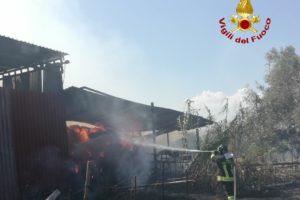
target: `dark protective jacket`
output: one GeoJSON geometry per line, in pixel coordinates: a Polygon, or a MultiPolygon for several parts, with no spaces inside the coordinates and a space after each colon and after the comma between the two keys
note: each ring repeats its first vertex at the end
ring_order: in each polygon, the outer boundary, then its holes
{"type": "Polygon", "coordinates": [[[218,167],[218,172],[217,181],[228,182],[234,181],[233,166],[233,154],[231,153],[220,154],[218,151],[215,151],[211,156],[212,161],[216,162],[216,163],[218,167]]]}

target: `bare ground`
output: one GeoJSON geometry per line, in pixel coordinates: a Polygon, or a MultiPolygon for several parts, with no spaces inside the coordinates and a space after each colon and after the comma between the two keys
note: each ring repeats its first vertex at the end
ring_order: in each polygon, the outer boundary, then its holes
{"type": "MultiPolygon", "coordinates": [[[[248,198],[250,197],[236,198],[239,200],[300,200],[300,186],[298,185],[299,186],[288,188],[281,188],[275,189],[277,194],[279,193],[280,194],[272,197],[259,197],[259,195],[256,196],[258,197],[254,197],[248,198]]],[[[221,200],[226,199],[223,197],[219,197],[211,195],[195,194],[193,194],[189,196],[191,197],[195,200],[221,200]]],[[[271,190],[270,192],[272,192],[271,190]]]]}

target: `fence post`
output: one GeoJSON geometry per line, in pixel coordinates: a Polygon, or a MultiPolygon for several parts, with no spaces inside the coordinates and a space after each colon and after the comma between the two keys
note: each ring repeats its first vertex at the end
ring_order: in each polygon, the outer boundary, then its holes
{"type": "Polygon", "coordinates": [[[162,165],[162,200],[166,199],[165,198],[165,179],[164,181],[165,177],[165,163],[163,160],[162,165]]]}
{"type": "Polygon", "coordinates": [[[90,194],[90,189],[91,173],[91,166],[92,162],[91,161],[87,161],[86,172],[85,184],[84,189],[84,195],[83,200],[88,200],[90,197],[89,198],[90,194]]]}
{"type": "Polygon", "coordinates": [[[188,178],[188,174],[186,171],[186,194],[187,198],[189,195],[189,191],[188,178]]]}
{"type": "MultiPolygon", "coordinates": [[[[154,108],[155,110],[154,104],[155,103],[151,102],[151,114],[152,130],[153,144],[156,144],[156,121],[155,112],[154,108]]],[[[156,147],[153,148],[154,164],[154,177],[156,177],[157,169],[157,151],[156,147]]]]}
{"type": "Polygon", "coordinates": [[[134,200],[136,200],[136,196],[137,184],[137,178],[135,175],[134,180],[134,200]]]}

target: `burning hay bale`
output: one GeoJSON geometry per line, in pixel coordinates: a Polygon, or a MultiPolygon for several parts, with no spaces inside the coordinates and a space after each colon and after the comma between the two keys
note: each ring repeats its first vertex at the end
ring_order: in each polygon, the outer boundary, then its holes
{"type": "Polygon", "coordinates": [[[133,176],[137,176],[140,183],[146,182],[150,173],[150,161],[151,157],[141,148],[134,145],[130,139],[130,135],[120,136],[115,132],[103,126],[99,126],[98,122],[98,126],[73,124],[68,127],[68,134],[71,150],[71,157],[72,163],[69,168],[72,175],[71,180],[72,189],[74,196],[79,190],[82,196],[83,194],[83,188],[87,169],[86,165],[87,161],[92,163],[89,175],[91,177],[90,190],[89,194],[92,196],[97,193],[102,192],[107,188],[111,188],[117,186],[126,186],[130,185],[133,176]]]}

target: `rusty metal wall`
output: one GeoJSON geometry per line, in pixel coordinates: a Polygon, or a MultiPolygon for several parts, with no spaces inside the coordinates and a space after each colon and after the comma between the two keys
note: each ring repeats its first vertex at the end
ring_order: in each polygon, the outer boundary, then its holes
{"type": "Polygon", "coordinates": [[[22,192],[23,193],[25,185],[31,185],[40,187],[41,190],[48,188],[54,189],[59,186],[63,165],[64,159],[68,153],[68,146],[66,129],[64,105],[62,96],[56,93],[43,93],[30,91],[28,92],[12,90],[11,93],[11,106],[12,110],[11,115],[11,121],[13,129],[13,138],[14,142],[18,177],[22,192]]]}
{"type": "Polygon", "coordinates": [[[0,200],[13,200],[18,199],[18,186],[16,170],[15,158],[12,137],[12,133],[10,117],[9,95],[8,91],[0,88],[0,179],[1,177],[0,186],[0,200]]]}
{"type": "MultiPolygon", "coordinates": [[[[0,110],[1,120],[0,130],[2,130],[0,137],[6,137],[3,141],[1,139],[0,144],[8,140],[3,147],[1,144],[1,154],[5,154],[5,152],[10,152],[8,165],[15,166],[15,171],[7,167],[0,172],[0,174],[6,175],[8,173],[16,175],[20,193],[23,195],[28,194],[31,187],[35,187],[42,191],[50,191],[59,188],[60,184],[63,183],[64,163],[68,154],[68,146],[66,129],[64,104],[62,96],[57,93],[43,93],[31,91],[7,90],[4,94],[2,89],[1,98],[0,104],[3,105],[0,110]],[[10,126],[6,125],[9,121],[10,126]],[[9,97],[9,101],[5,100],[9,97]]],[[[7,175],[6,178],[11,177],[7,175]]],[[[0,193],[0,199],[2,199],[0,193]]]]}

